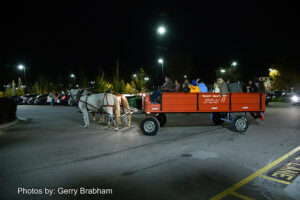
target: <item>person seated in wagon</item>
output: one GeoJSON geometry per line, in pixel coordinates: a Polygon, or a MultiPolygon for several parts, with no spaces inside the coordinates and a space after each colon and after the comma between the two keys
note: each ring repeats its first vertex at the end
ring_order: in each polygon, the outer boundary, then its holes
{"type": "Polygon", "coordinates": [[[153,92],[150,96],[150,101],[152,102],[156,102],[160,101],[157,99],[161,96],[161,92],[167,92],[174,91],[175,87],[174,82],[169,78],[170,77],[166,75],[165,78],[165,83],[161,86],[161,90],[157,90],[153,92]]]}
{"type": "Polygon", "coordinates": [[[200,88],[199,88],[196,80],[192,80],[192,82],[190,86],[190,93],[200,93],[200,88]]]}

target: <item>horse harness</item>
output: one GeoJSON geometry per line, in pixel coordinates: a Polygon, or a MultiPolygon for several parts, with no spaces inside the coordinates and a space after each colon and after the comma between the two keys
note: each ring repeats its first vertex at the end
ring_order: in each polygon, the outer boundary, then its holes
{"type": "Polygon", "coordinates": [[[104,112],[103,107],[114,107],[114,105],[108,105],[110,104],[104,105],[104,99],[106,99],[106,101],[108,104],[107,93],[104,93],[104,96],[102,102],[101,107],[99,108],[95,106],[90,104],[87,102],[88,98],[92,93],[86,94],[86,100],[84,101],[80,99],[80,96],[81,98],[83,92],[82,91],[79,98],[79,101],[86,104],[86,108],[89,112],[88,106],[89,106],[96,109],[101,113],[103,113],[104,112]]]}

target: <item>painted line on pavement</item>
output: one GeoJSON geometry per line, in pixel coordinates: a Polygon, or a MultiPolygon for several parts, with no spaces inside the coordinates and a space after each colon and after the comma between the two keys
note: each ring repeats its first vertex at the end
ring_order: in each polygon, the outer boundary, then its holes
{"type": "Polygon", "coordinates": [[[267,165],[259,170],[255,172],[249,176],[225,190],[211,198],[210,200],[219,200],[225,197],[230,194],[244,185],[248,183],[257,177],[261,175],[268,170],[272,168],[291,156],[300,150],[300,145],[289,152],[272,162],[267,165]]]}
{"type": "Polygon", "coordinates": [[[244,200],[255,200],[252,198],[250,198],[244,195],[240,194],[236,192],[232,192],[232,193],[229,194],[236,197],[237,197],[244,200]]]}
{"type": "Polygon", "coordinates": [[[285,181],[274,178],[268,176],[262,175],[257,176],[259,177],[270,180],[285,184],[290,184],[290,182],[285,181]]]}

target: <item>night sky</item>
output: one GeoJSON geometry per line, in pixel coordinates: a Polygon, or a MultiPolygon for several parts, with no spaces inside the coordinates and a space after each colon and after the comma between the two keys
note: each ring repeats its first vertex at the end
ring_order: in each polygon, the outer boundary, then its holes
{"type": "Polygon", "coordinates": [[[14,2],[0,6],[1,44],[0,56],[1,84],[18,76],[16,66],[21,63],[28,68],[28,79],[33,80],[38,74],[43,73],[50,78],[59,74],[79,73],[79,69],[85,69],[89,79],[93,79],[100,68],[110,75],[114,72],[116,60],[119,59],[122,79],[128,80],[132,74],[141,67],[145,68],[150,77],[159,67],[157,60],[160,53],[157,46],[164,46],[167,50],[163,53],[166,60],[166,69],[170,74],[181,75],[186,73],[184,63],[181,69],[172,69],[168,61],[179,55],[187,58],[189,62],[193,64],[193,72],[200,77],[207,77],[207,81],[212,81],[214,77],[214,69],[221,66],[225,67],[230,65],[233,60],[238,61],[244,79],[267,75],[269,67],[280,59],[289,60],[289,68],[299,69],[300,44],[299,33],[299,7],[295,4],[287,1],[263,3],[252,1],[211,1],[199,4],[183,1],[181,3],[156,1],[73,1],[67,2],[57,1],[14,2]],[[167,34],[159,38],[156,33],[156,28],[160,25],[165,25],[167,29],[167,34]]]}

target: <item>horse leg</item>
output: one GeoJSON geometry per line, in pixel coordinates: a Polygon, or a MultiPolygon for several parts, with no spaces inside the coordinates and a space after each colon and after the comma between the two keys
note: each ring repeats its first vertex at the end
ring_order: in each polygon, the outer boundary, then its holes
{"type": "Polygon", "coordinates": [[[89,124],[89,120],[88,113],[86,109],[82,109],[83,118],[85,123],[84,128],[87,128],[89,124]]]}
{"type": "Polygon", "coordinates": [[[116,122],[113,118],[113,115],[111,113],[110,116],[109,116],[113,122],[115,130],[116,131],[120,130],[119,129],[116,122]]]}
{"type": "Polygon", "coordinates": [[[99,124],[104,124],[104,117],[103,113],[100,113],[100,117],[99,124]]]}
{"type": "Polygon", "coordinates": [[[111,116],[109,114],[108,121],[108,127],[106,128],[110,128],[111,120],[111,116]]]}
{"type": "Polygon", "coordinates": [[[128,114],[127,117],[127,124],[129,128],[131,125],[131,114],[128,114]]]}
{"type": "Polygon", "coordinates": [[[110,109],[106,111],[109,115],[109,126],[112,120],[114,127],[117,132],[119,129],[116,122],[113,117],[113,110],[111,107],[110,109]]]}
{"type": "Polygon", "coordinates": [[[96,117],[95,112],[91,112],[91,113],[93,117],[94,121],[96,121],[96,117]]]}

